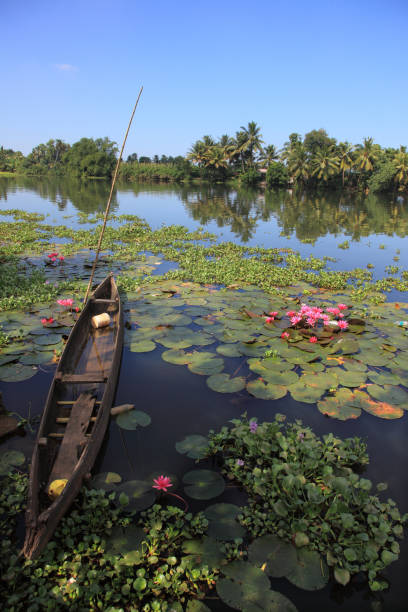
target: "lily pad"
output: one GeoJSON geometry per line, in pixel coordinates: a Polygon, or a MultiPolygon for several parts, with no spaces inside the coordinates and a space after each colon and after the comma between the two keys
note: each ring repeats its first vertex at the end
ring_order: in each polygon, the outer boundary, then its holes
{"type": "Polygon", "coordinates": [[[183,552],[195,561],[199,565],[207,565],[210,567],[220,565],[225,556],[221,548],[221,544],[214,539],[207,536],[205,536],[201,539],[185,540],[182,544],[182,548],[183,552]]]}
{"type": "Polygon", "coordinates": [[[141,545],[146,536],[146,535],[142,528],[132,525],[126,527],[116,526],[112,529],[111,535],[106,540],[106,548],[105,546],[106,553],[116,555],[125,555],[132,551],[141,550],[141,545]]]}
{"type": "Polygon", "coordinates": [[[191,356],[191,360],[188,364],[188,369],[192,372],[196,374],[205,375],[210,375],[215,374],[221,372],[224,366],[224,359],[215,357],[214,353],[206,352],[193,352],[191,356]]]}
{"type": "Polygon", "coordinates": [[[321,589],[325,587],[328,581],[329,575],[328,567],[323,559],[316,551],[312,551],[302,547],[296,550],[297,556],[297,563],[289,572],[286,576],[288,580],[300,588],[311,591],[321,589]]]}
{"type": "Polygon", "coordinates": [[[279,399],[285,396],[287,392],[287,388],[286,386],[271,384],[273,383],[266,383],[260,378],[256,380],[250,381],[247,385],[247,391],[252,395],[260,399],[270,400],[274,400],[279,399]]]}
{"type": "Polygon", "coordinates": [[[234,561],[223,568],[224,578],[218,579],[216,587],[217,593],[223,602],[232,608],[246,612],[265,612],[265,610],[279,612],[296,612],[296,607],[283,595],[275,591],[271,591],[269,581],[266,575],[262,570],[242,561],[234,561]]]}
{"type": "Polygon", "coordinates": [[[119,484],[122,480],[121,476],[114,472],[106,472],[104,473],[100,473],[94,476],[91,481],[91,487],[95,489],[102,489],[108,491],[114,490],[117,484],[119,484]]]}
{"type": "Polygon", "coordinates": [[[37,373],[37,369],[32,366],[24,365],[18,363],[16,364],[8,364],[0,367],[0,381],[7,382],[19,382],[30,379],[37,373]]]}
{"type": "Polygon", "coordinates": [[[3,452],[0,456],[0,475],[4,475],[11,471],[14,467],[23,465],[25,461],[25,455],[19,451],[12,450],[3,452]]]}
{"type": "Polygon", "coordinates": [[[156,349],[156,344],[151,340],[145,339],[147,340],[136,341],[132,341],[129,347],[129,348],[131,352],[140,353],[150,352],[156,349]]]}
{"type": "Polygon", "coordinates": [[[343,370],[340,368],[336,368],[336,374],[338,378],[340,384],[346,387],[352,387],[350,388],[358,387],[365,383],[367,377],[365,372],[349,371],[343,370]]]}
{"type": "Polygon", "coordinates": [[[200,470],[194,470],[186,473],[183,478],[183,482],[185,485],[185,493],[194,499],[203,500],[211,499],[222,494],[225,488],[225,482],[223,478],[219,473],[209,470],[202,469],[200,470]]]}
{"type": "Polygon", "coordinates": [[[220,354],[227,357],[241,357],[242,355],[238,348],[238,345],[234,343],[230,343],[232,344],[222,344],[217,347],[216,351],[220,354]]]}
{"type": "Polygon", "coordinates": [[[26,365],[38,365],[46,363],[52,361],[54,357],[54,353],[50,351],[44,351],[40,352],[31,352],[24,355],[19,358],[19,363],[26,365]]]}
{"type": "Polygon", "coordinates": [[[265,566],[265,570],[268,575],[277,578],[285,576],[297,563],[297,556],[295,546],[274,535],[265,535],[253,541],[249,547],[248,552],[249,561],[256,566],[265,566]]]}
{"type": "Polygon", "coordinates": [[[387,385],[381,386],[373,384],[374,385],[368,385],[367,388],[368,393],[374,398],[382,402],[390,403],[399,405],[408,402],[408,393],[400,387],[392,385],[387,385]]]}
{"type": "Polygon", "coordinates": [[[133,480],[124,482],[118,485],[115,490],[116,494],[116,504],[125,506],[131,510],[139,511],[144,510],[152,505],[156,498],[156,493],[150,482],[138,480],[133,480]]]}
{"type": "Polygon", "coordinates": [[[36,344],[41,345],[51,345],[59,343],[61,340],[61,335],[56,333],[48,333],[46,334],[37,336],[33,338],[33,342],[36,344]]]}
{"type": "Polygon", "coordinates": [[[190,363],[192,357],[192,353],[187,353],[182,349],[170,349],[163,352],[161,356],[163,360],[169,363],[180,365],[185,365],[190,363]]]}
{"type": "Polygon", "coordinates": [[[120,414],[116,417],[116,421],[119,427],[126,430],[135,430],[138,426],[147,427],[151,422],[151,418],[146,412],[142,411],[135,410],[131,410],[131,411],[120,414]]]}
{"type": "Polygon", "coordinates": [[[231,378],[228,374],[224,373],[218,373],[210,376],[207,380],[207,384],[212,390],[223,393],[232,393],[240,391],[245,388],[245,379],[242,377],[235,377],[231,378]]]}
{"type": "Polygon", "coordinates": [[[316,403],[320,399],[324,392],[324,389],[317,387],[313,387],[304,384],[299,381],[293,385],[289,386],[288,389],[295,400],[300,402],[311,403],[316,403]]]}
{"type": "Polygon", "coordinates": [[[371,398],[366,394],[361,393],[359,400],[359,404],[363,410],[371,414],[380,418],[387,419],[395,419],[400,418],[404,415],[404,411],[402,407],[393,405],[387,402],[381,401],[377,401],[371,398]]]}
{"type": "Polygon", "coordinates": [[[204,436],[200,435],[189,435],[175,445],[177,451],[181,454],[185,454],[189,457],[195,459],[199,459],[203,457],[208,447],[208,438],[204,436]]]}

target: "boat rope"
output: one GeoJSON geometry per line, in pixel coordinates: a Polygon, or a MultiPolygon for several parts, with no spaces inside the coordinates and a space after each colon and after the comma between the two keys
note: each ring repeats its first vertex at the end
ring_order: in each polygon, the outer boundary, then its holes
{"type": "Polygon", "coordinates": [[[93,264],[90,278],[84,300],[84,305],[86,304],[92,284],[95,271],[100,252],[103,237],[106,226],[110,208],[111,202],[116,181],[123,152],[134,115],[143,90],[143,85],[139,92],[127,129],[116,165],[112,182],[109,197],[105,211],[103,225],[100,234],[96,251],[96,255],[93,264]]]}

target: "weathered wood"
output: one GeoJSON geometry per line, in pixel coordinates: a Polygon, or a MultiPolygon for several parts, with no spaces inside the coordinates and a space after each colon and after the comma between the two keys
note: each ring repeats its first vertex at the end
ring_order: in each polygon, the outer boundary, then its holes
{"type": "Polygon", "coordinates": [[[86,384],[91,383],[105,383],[108,377],[103,374],[88,372],[90,373],[74,374],[69,374],[57,373],[59,374],[56,378],[56,380],[66,383],[86,384]]]}
{"type": "MultiPolygon", "coordinates": [[[[57,417],[55,421],[56,421],[57,424],[65,424],[69,423],[70,419],[70,417],[57,417]]],[[[91,417],[90,420],[90,422],[94,422],[98,419],[95,417],[91,417]]]]}
{"type": "Polygon", "coordinates": [[[110,412],[111,416],[115,416],[123,413],[128,412],[134,409],[134,404],[124,404],[122,405],[116,406],[112,408],[110,412]]]}
{"type": "Polygon", "coordinates": [[[91,300],[93,301],[92,302],[97,304],[100,303],[106,303],[117,304],[119,300],[115,299],[99,299],[95,298],[91,300]]]}
{"type": "Polygon", "coordinates": [[[73,406],[68,424],[65,430],[61,444],[49,478],[49,484],[53,481],[59,479],[68,479],[71,475],[85,446],[88,441],[86,437],[86,432],[89,426],[91,416],[94,408],[95,398],[88,393],[82,393],[76,402],[73,406]]]}
{"type": "Polygon", "coordinates": [[[104,438],[108,424],[119,372],[123,342],[123,314],[118,292],[113,278],[110,274],[94,291],[93,298],[117,300],[117,308],[111,313],[112,323],[110,327],[99,330],[91,329],[91,317],[104,311],[105,305],[88,300],[71,332],[61,357],[47,397],[31,462],[26,519],[26,535],[23,550],[25,556],[32,559],[38,556],[52,536],[55,529],[77,495],[87,474],[91,471],[104,438]],[[77,404],[81,393],[88,395],[98,394],[98,401],[93,400],[93,406],[99,406],[95,412],[88,406],[86,420],[81,412],[75,416],[77,404]],[[64,476],[68,481],[62,493],[53,501],[45,495],[47,484],[64,476]],[[55,420],[69,417],[69,422],[59,431],[55,420]],[[91,434],[86,434],[87,424],[92,423],[91,434]],[[66,434],[71,427],[75,429],[72,436],[66,434]],[[50,461],[56,452],[57,459],[50,461]],[[47,443],[42,446],[43,438],[47,443]],[[73,426],[77,420],[77,429],[73,426]]]}

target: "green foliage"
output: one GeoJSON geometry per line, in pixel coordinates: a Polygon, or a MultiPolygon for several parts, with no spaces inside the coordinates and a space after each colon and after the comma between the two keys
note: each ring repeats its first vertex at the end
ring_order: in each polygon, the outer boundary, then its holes
{"type": "Polygon", "coordinates": [[[23,509],[26,492],[26,476],[10,475],[3,479],[0,495],[0,531],[2,536],[0,546],[0,595],[3,607],[9,611],[27,608],[31,612],[50,610],[142,609],[146,612],[170,610],[172,601],[184,606],[190,601],[202,598],[213,584],[219,567],[201,562],[197,557],[183,553],[183,546],[204,534],[208,524],[202,512],[194,516],[171,506],[166,508],[156,505],[136,518],[120,508],[114,508],[111,503],[114,496],[103,491],[83,490],[70,513],[62,520],[53,540],[38,560],[25,562],[17,555],[13,534],[18,517],[23,509]],[[128,527],[132,520],[134,527],[128,527]]]}
{"type": "Polygon", "coordinates": [[[285,165],[281,162],[275,161],[270,164],[267,171],[266,178],[267,187],[271,188],[274,187],[286,187],[289,182],[289,174],[287,169],[285,165]]]}
{"type": "Polygon", "coordinates": [[[110,178],[116,164],[116,156],[117,148],[115,143],[106,138],[93,139],[87,138],[83,138],[77,142],[67,151],[63,157],[63,162],[66,167],[66,171],[71,174],[78,177],[99,177],[110,178]]]}
{"type": "Polygon", "coordinates": [[[387,565],[398,558],[399,547],[398,540],[403,534],[403,524],[408,520],[408,515],[402,516],[393,500],[381,501],[378,496],[370,493],[372,483],[358,474],[355,468],[368,464],[365,442],[357,438],[340,439],[329,433],[321,439],[299,421],[285,426],[283,415],[276,415],[274,422],[265,422],[257,427],[250,424],[246,418],[232,420],[232,429],[223,427],[219,433],[209,432],[209,455],[223,454],[224,462],[223,472],[244,487],[249,497],[249,506],[243,509],[241,523],[255,536],[271,533],[324,555],[329,566],[334,568],[336,578],[344,582],[347,571],[350,575],[363,571],[367,572],[371,589],[385,588],[378,575],[387,565]]]}
{"type": "Polygon", "coordinates": [[[395,177],[397,172],[397,168],[393,162],[386,160],[378,164],[378,166],[369,179],[367,184],[369,188],[373,193],[378,192],[385,192],[392,191],[395,187],[395,177]]]}

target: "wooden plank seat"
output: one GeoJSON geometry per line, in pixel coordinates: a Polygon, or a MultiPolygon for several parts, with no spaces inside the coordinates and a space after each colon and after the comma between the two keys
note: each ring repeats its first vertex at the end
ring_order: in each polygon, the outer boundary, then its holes
{"type": "Polygon", "coordinates": [[[73,405],[69,421],[67,425],[49,478],[48,487],[54,480],[70,478],[85,445],[89,441],[86,433],[91,419],[95,404],[95,398],[89,393],[82,393],[73,405]]]}
{"type": "Polygon", "coordinates": [[[107,381],[107,377],[103,373],[97,372],[88,372],[80,374],[67,374],[59,372],[55,375],[55,379],[61,382],[66,383],[104,383],[107,381]]]}

